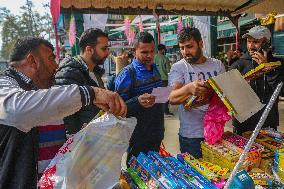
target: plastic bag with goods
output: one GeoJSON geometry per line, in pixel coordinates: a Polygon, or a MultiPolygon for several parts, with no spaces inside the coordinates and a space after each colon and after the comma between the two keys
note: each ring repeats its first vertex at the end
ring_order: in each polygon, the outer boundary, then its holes
{"type": "Polygon", "coordinates": [[[120,119],[110,114],[105,114],[105,115],[90,122],[86,127],[69,139],[66,142],[61,148],[48,166],[38,184],[41,189],[86,189],[90,188],[103,189],[111,188],[118,182],[121,171],[121,160],[123,153],[127,150],[130,138],[137,122],[135,118],[120,119]]]}

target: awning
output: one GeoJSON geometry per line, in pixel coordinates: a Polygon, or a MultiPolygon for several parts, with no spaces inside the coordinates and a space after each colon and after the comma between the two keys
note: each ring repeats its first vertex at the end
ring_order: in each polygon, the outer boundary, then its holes
{"type": "Polygon", "coordinates": [[[162,14],[188,14],[192,13],[199,14],[208,14],[224,12],[232,12],[243,6],[249,4],[253,0],[61,0],[61,10],[71,12],[71,6],[73,11],[78,11],[90,13],[94,12],[98,12],[122,14],[143,14],[152,15],[154,9],[158,12],[162,14]]]}
{"type": "Polygon", "coordinates": [[[260,13],[267,14],[273,12],[280,14],[284,13],[284,0],[261,0],[256,3],[252,3],[252,4],[245,7],[233,13],[233,15],[235,15],[246,12],[247,13],[260,13]]]}

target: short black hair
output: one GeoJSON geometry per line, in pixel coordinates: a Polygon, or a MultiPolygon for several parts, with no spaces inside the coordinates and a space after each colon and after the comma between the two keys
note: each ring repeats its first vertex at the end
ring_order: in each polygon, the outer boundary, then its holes
{"type": "Polygon", "coordinates": [[[132,59],[133,58],[134,58],[133,52],[131,50],[129,51],[128,52],[128,58],[132,59]]]}
{"type": "Polygon", "coordinates": [[[149,43],[154,42],[154,38],[153,37],[150,33],[146,32],[140,32],[136,37],[134,43],[134,48],[137,48],[140,42],[143,43],[149,43]]]}
{"type": "Polygon", "coordinates": [[[184,43],[185,41],[193,39],[194,40],[197,42],[198,42],[202,39],[200,31],[196,28],[192,27],[193,28],[188,28],[182,29],[180,33],[178,35],[178,42],[180,43],[184,43]]]}
{"type": "Polygon", "coordinates": [[[100,37],[104,37],[108,38],[108,35],[100,29],[94,28],[90,28],[86,30],[82,33],[82,34],[79,40],[79,45],[82,52],[84,52],[86,46],[91,45],[91,46],[95,46],[97,43],[97,39],[100,37]]]}
{"type": "Polygon", "coordinates": [[[166,46],[163,44],[159,44],[158,47],[159,52],[161,50],[166,50],[166,46]]]}
{"type": "Polygon", "coordinates": [[[47,47],[51,48],[53,52],[54,48],[53,45],[48,41],[40,37],[25,37],[23,38],[18,39],[14,45],[10,55],[10,62],[13,62],[22,60],[26,57],[28,53],[32,52],[32,51],[37,49],[40,45],[44,45],[47,47]]]}

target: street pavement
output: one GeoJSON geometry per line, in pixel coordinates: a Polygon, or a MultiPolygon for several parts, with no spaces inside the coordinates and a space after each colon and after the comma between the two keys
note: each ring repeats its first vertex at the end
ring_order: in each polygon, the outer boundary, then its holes
{"type": "MultiPolygon", "coordinates": [[[[174,114],[174,116],[172,117],[165,117],[165,133],[164,144],[168,152],[172,153],[174,155],[180,153],[179,147],[178,134],[179,124],[178,111],[178,107],[176,106],[171,106],[170,109],[174,114]]],[[[284,101],[280,101],[279,104],[279,109],[280,121],[280,125],[278,129],[279,131],[284,132],[284,101]]],[[[230,122],[228,122],[225,127],[225,131],[232,131],[232,126],[230,122]]]]}

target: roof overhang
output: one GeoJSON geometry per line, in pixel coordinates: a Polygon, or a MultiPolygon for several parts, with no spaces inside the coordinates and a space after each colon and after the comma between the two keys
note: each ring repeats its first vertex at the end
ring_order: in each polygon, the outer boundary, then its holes
{"type": "Polygon", "coordinates": [[[102,13],[121,14],[128,15],[126,14],[139,15],[152,15],[154,9],[157,14],[164,15],[224,15],[229,14],[243,7],[245,7],[253,2],[259,2],[256,0],[193,0],[61,0],[61,12],[71,12],[94,13],[102,13]]]}
{"type": "Polygon", "coordinates": [[[253,2],[242,8],[233,12],[232,15],[237,15],[243,13],[259,13],[266,14],[274,12],[280,14],[284,13],[284,0],[261,0],[253,2]]]}

